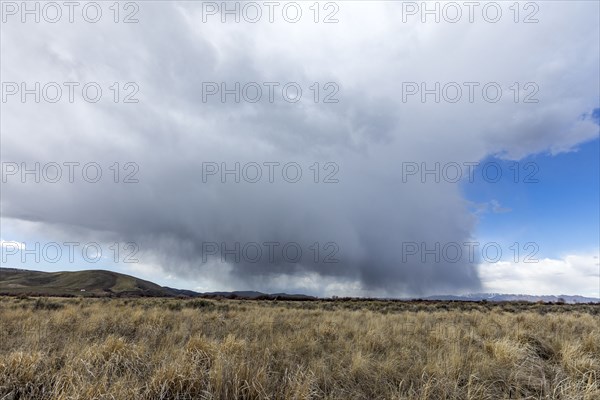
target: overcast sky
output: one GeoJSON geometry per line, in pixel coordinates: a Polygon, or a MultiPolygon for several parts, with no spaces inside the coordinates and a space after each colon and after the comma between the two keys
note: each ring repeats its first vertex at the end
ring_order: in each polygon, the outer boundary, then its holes
{"type": "Polygon", "coordinates": [[[165,285],[202,291],[247,290],[298,292],[321,295],[398,296],[483,292],[546,294],[578,294],[600,297],[598,256],[599,60],[599,4],[591,1],[501,2],[482,2],[470,9],[465,3],[436,3],[439,15],[423,13],[420,2],[351,1],[286,3],[228,2],[225,14],[221,2],[138,1],[112,6],[113,2],[81,3],[75,7],[38,5],[39,15],[25,13],[20,2],[3,2],[1,33],[1,213],[2,265],[49,271],[104,268],[131,274],[165,285]],[[72,260],[65,242],[77,242],[72,260]]]}

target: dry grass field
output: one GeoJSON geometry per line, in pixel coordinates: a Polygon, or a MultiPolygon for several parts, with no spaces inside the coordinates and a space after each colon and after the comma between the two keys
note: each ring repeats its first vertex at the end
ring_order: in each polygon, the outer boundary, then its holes
{"type": "Polygon", "coordinates": [[[0,399],[425,399],[600,399],[600,305],[572,305],[405,302],[366,301],[324,301],[302,302],[223,300],[51,298],[0,297],[0,399]]]}

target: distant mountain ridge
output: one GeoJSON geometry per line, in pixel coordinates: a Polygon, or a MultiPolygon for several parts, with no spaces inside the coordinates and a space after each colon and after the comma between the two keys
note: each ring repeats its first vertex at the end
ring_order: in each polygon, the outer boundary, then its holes
{"type": "Polygon", "coordinates": [[[519,301],[532,302],[540,302],[538,301],[558,303],[563,301],[568,304],[589,303],[600,303],[600,298],[593,298],[576,295],[536,295],[514,294],[486,293],[478,293],[474,294],[468,294],[460,296],[452,295],[442,295],[430,296],[423,298],[428,300],[463,301],[484,301],[482,300],[497,302],[519,301]]]}
{"type": "Polygon", "coordinates": [[[211,292],[199,293],[197,294],[203,297],[222,297],[229,298],[252,299],[271,299],[294,300],[314,300],[318,299],[317,297],[301,294],[274,293],[272,294],[254,291],[234,291],[232,292],[211,292]]]}
{"type": "MultiPolygon", "coordinates": [[[[101,270],[68,271],[60,272],[46,272],[12,268],[0,268],[0,295],[79,296],[144,297],[200,297],[211,298],[283,300],[317,300],[317,297],[301,294],[275,293],[271,294],[254,291],[238,291],[228,292],[222,291],[201,293],[190,290],[176,289],[160,285],[128,275],[111,271],[101,270]]],[[[549,295],[543,296],[516,294],[482,293],[461,295],[439,295],[417,298],[395,299],[388,300],[411,300],[452,301],[478,301],[507,302],[512,301],[566,303],[570,304],[585,303],[600,303],[600,298],[592,298],[575,295],[549,295]]]]}

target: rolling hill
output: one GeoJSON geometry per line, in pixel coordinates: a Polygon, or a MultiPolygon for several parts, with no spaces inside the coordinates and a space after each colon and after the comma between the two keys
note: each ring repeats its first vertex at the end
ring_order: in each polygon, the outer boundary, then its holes
{"type": "Polygon", "coordinates": [[[52,272],[45,272],[11,268],[0,268],[0,295],[78,296],[96,297],[101,296],[134,297],[175,297],[179,296],[190,297],[224,298],[237,299],[270,299],[293,300],[306,300],[317,298],[298,294],[290,295],[285,293],[269,294],[251,291],[217,292],[203,293],[166,287],[128,275],[106,270],[95,270],[52,272]]]}
{"type": "Polygon", "coordinates": [[[0,294],[24,294],[58,296],[72,295],[85,296],[108,296],[112,295],[123,296],[139,296],[166,297],[195,294],[195,292],[184,291],[160,286],[154,283],[127,275],[105,270],[91,270],[67,272],[45,272],[8,268],[0,268],[0,294]]]}

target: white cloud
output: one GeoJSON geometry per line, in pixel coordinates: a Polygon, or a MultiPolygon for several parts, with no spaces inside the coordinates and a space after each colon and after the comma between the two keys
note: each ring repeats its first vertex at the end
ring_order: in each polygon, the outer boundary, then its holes
{"type": "Polygon", "coordinates": [[[580,295],[600,298],[600,271],[598,253],[590,254],[568,255],[560,259],[553,259],[545,258],[536,263],[516,263],[508,261],[480,264],[479,270],[485,292],[519,294],[546,295],[580,295]]]}
{"type": "Polygon", "coordinates": [[[13,250],[17,250],[21,251],[26,249],[26,247],[25,243],[16,241],[8,241],[0,239],[0,247],[7,248],[9,248],[13,250]]]}

